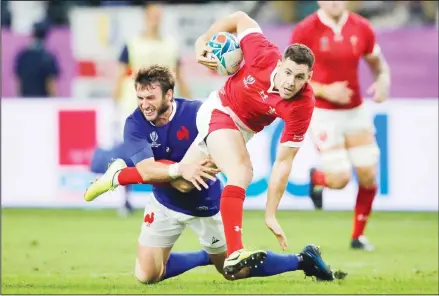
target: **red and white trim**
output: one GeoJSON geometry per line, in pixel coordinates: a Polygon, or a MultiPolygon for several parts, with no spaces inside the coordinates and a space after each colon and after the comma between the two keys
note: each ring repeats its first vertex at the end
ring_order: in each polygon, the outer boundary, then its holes
{"type": "Polygon", "coordinates": [[[372,53],[365,55],[365,57],[375,57],[380,55],[381,53],[381,47],[377,44],[375,44],[373,49],[372,53]]]}
{"type": "Polygon", "coordinates": [[[293,148],[297,148],[302,147],[300,146],[304,143],[302,142],[304,141],[300,142],[286,141],[288,142],[281,143],[281,145],[286,147],[293,148]]]}
{"type": "Polygon", "coordinates": [[[255,27],[249,28],[240,33],[239,33],[237,37],[239,42],[246,36],[252,33],[258,33],[263,34],[262,29],[258,26],[259,27],[255,27]]]}

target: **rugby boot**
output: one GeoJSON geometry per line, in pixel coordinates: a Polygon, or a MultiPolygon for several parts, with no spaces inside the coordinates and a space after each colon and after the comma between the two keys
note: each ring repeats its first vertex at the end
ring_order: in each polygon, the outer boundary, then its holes
{"type": "Polygon", "coordinates": [[[329,266],[324,262],[321,256],[320,247],[310,244],[305,246],[305,247],[299,255],[302,259],[299,264],[299,269],[304,271],[305,275],[308,276],[314,277],[318,280],[327,281],[333,281],[334,277],[333,273],[329,266]]]}
{"type": "Polygon", "coordinates": [[[323,191],[324,187],[313,183],[313,178],[312,178],[314,171],[317,169],[313,168],[310,171],[310,178],[309,193],[309,197],[310,197],[315,208],[319,210],[322,209],[323,203],[323,191]]]}
{"type": "Polygon", "coordinates": [[[113,184],[113,179],[116,173],[127,167],[125,161],[121,159],[117,159],[112,161],[109,166],[106,172],[100,177],[90,184],[86,191],[84,195],[84,200],[90,202],[88,201],[92,201],[104,193],[110,190],[113,190],[118,186],[113,184]]]}
{"type": "Polygon", "coordinates": [[[351,248],[353,249],[357,249],[367,251],[372,251],[374,250],[374,246],[370,243],[364,235],[362,235],[357,238],[358,239],[353,239],[351,242],[351,248]]]}
{"type": "Polygon", "coordinates": [[[243,249],[241,249],[234,252],[227,257],[224,263],[224,267],[223,269],[225,274],[232,275],[232,276],[237,273],[241,270],[246,267],[252,268],[256,268],[263,263],[267,256],[266,251],[260,250],[255,251],[251,251],[243,249]]]}

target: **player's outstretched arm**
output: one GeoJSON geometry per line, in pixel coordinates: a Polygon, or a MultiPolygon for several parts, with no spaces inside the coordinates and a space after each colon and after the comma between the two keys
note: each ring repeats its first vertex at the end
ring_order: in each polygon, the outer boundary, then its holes
{"type": "Polygon", "coordinates": [[[181,179],[179,182],[178,178],[181,178],[191,183],[196,188],[200,191],[202,186],[207,189],[208,186],[204,179],[216,180],[214,176],[218,173],[218,170],[211,168],[208,161],[204,161],[199,163],[188,164],[180,163],[176,163],[168,165],[161,162],[155,161],[153,157],[141,161],[136,164],[136,168],[141,176],[143,181],[147,183],[158,183],[171,182],[171,185],[178,189],[181,187],[185,188],[189,186],[183,186],[184,183],[181,179]]]}
{"type": "Polygon", "coordinates": [[[277,157],[273,166],[269,182],[268,192],[265,215],[265,222],[268,228],[275,234],[278,239],[282,249],[286,249],[287,246],[286,237],[281,227],[277,221],[276,214],[278,206],[287,186],[289,176],[291,171],[294,158],[300,148],[281,145],[277,153],[277,157]]]}
{"type": "Polygon", "coordinates": [[[124,139],[123,154],[133,162],[144,183],[161,183],[170,182],[180,177],[190,182],[200,191],[202,187],[209,188],[203,178],[210,179],[216,181],[215,176],[218,171],[209,167],[209,162],[205,160],[196,162],[186,163],[176,163],[169,165],[155,161],[154,154],[150,145],[141,129],[139,123],[131,116],[126,119],[124,130],[124,139]]]}

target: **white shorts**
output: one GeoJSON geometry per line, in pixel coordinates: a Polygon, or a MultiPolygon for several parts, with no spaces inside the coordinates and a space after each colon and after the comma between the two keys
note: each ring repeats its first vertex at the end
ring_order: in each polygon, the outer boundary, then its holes
{"type": "Polygon", "coordinates": [[[346,110],[335,110],[316,108],[314,110],[310,126],[310,132],[314,143],[320,151],[340,144],[344,145],[346,135],[366,130],[370,130],[375,134],[375,129],[372,117],[364,105],[363,104],[355,108],[346,110]]]}
{"type": "Polygon", "coordinates": [[[194,141],[197,144],[201,151],[207,155],[209,154],[205,140],[208,135],[215,130],[224,129],[235,129],[240,131],[246,144],[252,137],[255,133],[243,123],[229,107],[224,107],[218,95],[218,91],[214,91],[209,96],[205,102],[203,103],[198,111],[196,121],[198,131],[198,135],[194,141]],[[223,112],[220,114],[214,113],[214,109],[223,112]]]}
{"type": "Polygon", "coordinates": [[[226,242],[220,213],[210,217],[197,217],[188,215],[171,210],[158,202],[153,195],[148,198],[144,213],[144,220],[141,227],[141,231],[137,242],[143,246],[164,248],[173,246],[186,227],[189,226],[198,236],[200,243],[209,254],[218,254],[226,251],[226,242]]]}

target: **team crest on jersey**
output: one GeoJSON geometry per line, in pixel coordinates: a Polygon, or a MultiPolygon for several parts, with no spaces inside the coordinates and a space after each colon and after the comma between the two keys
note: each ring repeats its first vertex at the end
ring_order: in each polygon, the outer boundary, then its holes
{"type": "Polygon", "coordinates": [[[158,136],[157,132],[153,131],[150,135],[151,142],[152,140],[151,146],[155,148],[159,147],[162,144],[157,143],[158,137],[158,136]]]}
{"type": "Polygon", "coordinates": [[[254,83],[255,83],[255,78],[251,75],[249,75],[243,79],[243,80],[244,85],[247,89],[249,84],[250,85],[254,83]]]}

